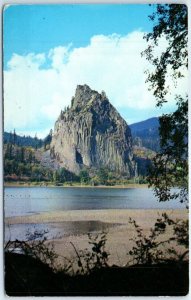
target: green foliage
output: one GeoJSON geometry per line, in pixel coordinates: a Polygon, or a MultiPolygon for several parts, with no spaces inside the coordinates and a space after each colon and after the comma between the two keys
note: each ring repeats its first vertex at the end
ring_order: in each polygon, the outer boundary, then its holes
{"type": "Polygon", "coordinates": [[[84,169],[85,170],[81,170],[79,174],[80,182],[85,183],[89,183],[90,181],[90,177],[88,171],[84,169]]]}
{"type": "Polygon", "coordinates": [[[185,76],[182,71],[184,67],[188,68],[188,51],[187,47],[188,43],[188,15],[187,6],[182,4],[158,4],[156,10],[150,18],[154,25],[152,32],[145,35],[145,39],[149,44],[147,48],[143,53],[146,57],[149,62],[154,66],[154,72],[148,72],[147,82],[149,82],[154,95],[158,102],[158,106],[162,105],[165,102],[167,102],[166,96],[169,90],[169,86],[166,84],[167,80],[169,68],[170,67],[174,81],[175,82],[181,77],[185,76]],[[161,37],[165,37],[168,43],[166,48],[160,56],[155,56],[154,52],[156,47],[158,47],[161,37]]]}
{"type": "Polygon", "coordinates": [[[101,184],[106,184],[108,179],[108,170],[102,167],[103,168],[100,168],[97,174],[98,177],[101,184]]]}
{"type": "Polygon", "coordinates": [[[147,176],[149,171],[149,169],[151,166],[151,160],[147,158],[142,158],[138,156],[134,156],[134,159],[137,165],[137,170],[138,176],[147,176]]]}
{"type": "Polygon", "coordinates": [[[58,184],[62,184],[65,182],[70,182],[75,181],[79,182],[79,177],[64,168],[59,169],[54,171],[52,169],[44,167],[40,164],[40,161],[36,157],[38,152],[34,148],[14,145],[10,143],[4,144],[4,176],[5,180],[10,181],[14,180],[15,181],[21,180],[22,181],[32,181],[36,182],[47,181],[53,182],[57,185],[58,184]]]}
{"type": "Polygon", "coordinates": [[[79,176],[78,176],[73,173],[62,167],[63,168],[60,168],[54,172],[56,177],[56,181],[60,182],[58,183],[70,182],[77,181],[78,183],[79,179],[79,176]]]}
{"type": "Polygon", "coordinates": [[[53,130],[51,129],[49,133],[44,139],[43,141],[44,145],[45,146],[51,145],[50,144],[52,140],[52,138],[53,130]]]}
{"type": "Polygon", "coordinates": [[[188,220],[178,220],[180,219],[173,221],[175,220],[170,219],[168,215],[165,212],[162,216],[163,218],[163,222],[167,223],[169,226],[173,226],[173,233],[176,241],[179,245],[183,245],[184,247],[188,249],[189,245],[189,224],[188,220]]]}
{"type": "Polygon", "coordinates": [[[132,240],[135,244],[131,250],[129,251],[129,255],[133,256],[133,260],[134,264],[150,264],[168,261],[169,260],[183,260],[184,256],[188,254],[188,238],[189,234],[188,221],[178,220],[175,221],[169,218],[169,217],[166,213],[162,213],[162,217],[159,217],[154,225],[154,228],[150,228],[150,234],[148,235],[144,234],[142,228],[137,224],[135,220],[129,219],[130,224],[132,224],[136,232],[136,236],[132,240]],[[184,252],[180,254],[174,249],[176,249],[175,244],[178,244],[184,246],[184,252]],[[164,233],[172,231],[171,237],[164,238],[164,233]],[[171,247],[171,242],[176,243],[171,247]]]}
{"type": "Polygon", "coordinates": [[[90,267],[91,265],[91,270],[93,270],[99,268],[108,266],[107,261],[108,263],[109,252],[108,254],[105,250],[105,245],[107,240],[106,238],[106,234],[104,231],[103,233],[94,235],[93,234],[89,234],[89,243],[91,246],[91,254],[89,258],[88,259],[88,263],[90,267]]]}
{"type": "Polygon", "coordinates": [[[5,247],[5,252],[14,252],[19,250],[21,253],[27,256],[30,256],[50,266],[54,270],[58,270],[67,273],[67,272],[77,274],[88,274],[96,270],[104,267],[108,267],[108,261],[109,253],[105,251],[106,237],[106,233],[102,232],[94,235],[92,234],[88,234],[89,240],[89,244],[91,247],[91,249],[77,250],[75,246],[71,241],[71,243],[76,255],[73,259],[70,260],[63,256],[61,256],[63,260],[63,265],[59,266],[57,260],[58,256],[55,251],[53,243],[48,243],[46,235],[49,231],[39,231],[35,230],[34,232],[27,232],[26,237],[26,241],[14,240],[16,241],[8,241],[5,247]]]}
{"type": "Polygon", "coordinates": [[[109,254],[105,249],[105,245],[107,240],[105,231],[101,233],[95,234],[88,234],[89,240],[89,242],[88,242],[91,247],[91,249],[77,250],[74,244],[71,241],[71,244],[74,249],[76,256],[76,258],[68,264],[67,270],[70,270],[75,268],[74,266],[77,262],[77,269],[76,274],[85,274],[90,273],[96,270],[101,268],[108,267],[108,260],[109,254]]]}
{"type": "MultiPolygon", "coordinates": [[[[184,76],[184,72],[188,65],[188,52],[187,45],[188,41],[187,6],[180,4],[171,4],[163,5],[159,4],[156,11],[150,18],[154,23],[153,31],[145,36],[145,38],[149,44],[147,48],[143,53],[147,59],[154,67],[154,71],[149,73],[147,79],[157,101],[157,106],[162,106],[167,100],[167,93],[171,87],[167,86],[167,77],[171,76],[176,86],[178,79],[184,76]],[[166,48],[159,57],[154,55],[155,48],[157,48],[161,37],[165,37],[168,43],[166,48]]],[[[179,197],[180,202],[188,201],[188,116],[188,97],[183,98],[179,94],[176,97],[177,104],[177,108],[174,113],[163,115],[160,119],[160,142],[161,146],[160,153],[155,156],[153,163],[153,167],[148,179],[151,186],[154,186],[154,193],[158,196],[160,201],[164,201],[179,197]],[[179,189],[175,192],[171,191],[174,186],[179,189]]]]}
{"type": "Polygon", "coordinates": [[[59,169],[59,181],[63,183],[68,180],[68,175],[67,177],[68,173],[67,170],[63,168],[59,169]]]}
{"type": "Polygon", "coordinates": [[[170,114],[163,115],[160,119],[161,152],[157,154],[153,160],[153,165],[150,171],[148,179],[150,186],[155,186],[154,190],[155,194],[159,199],[160,201],[164,201],[172,199],[177,198],[182,202],[188,202],[188,102],[183,101],[183,99],[179,97],[178,104],[178,109],[174,113],[170,114]],[[172,192],[172,187],[177,188],[172,192]]]}
{"type": "Polygon", "coordinates": [[[39,163],[35,156],[35,151],[33,148],[29,147],[20,147],[16,145],[11,144],[7,143],[9,144],[4,145],[4,172],[5,180],[30,180],[28,179],[35,181],[46,180],[47,176],[46,168],[42,167],[39,163]]]}
{"type": "Polygon", "coordinates": [[[28,146],[34,148],[39,148],[43,146],[43,140],[40,139],[35,136],[35,138],[33,138],[29,136],[21,136],[17,135],[15,129],[13,133],[12,132],[8,133],[9,132],[4,132],[3,139],[4,144],[9,144],[7,143],[14,145],[28,147],[28,146]]]}
{"type": "Polygon", "coordinates": [[[56,185],[58,183],[59,179],[59,175],[57,170],[56,169],[53,173],[53,181],[56,185]]]}
{"type": "Polygon", "coordinates": [[[26,147],[14,145],[10,143],[8,143],[4,145],[4,158],[9,160],[13,160],[14,158],[17,162],[30,163],[34,162],[33,163],[37,162],[36,157],[35,159],[35,154],[34,149],[30,147],[26,147]]]}
{"type": "Polygon", "coordinates": [[[54,245],[50,243],[47,244],[47,239],[45,235],[49,232],[47,231],[38,231],[36,230],[32,233],[28,231],[26,235],[26,240],[28,241],[21,241],[17,240],[13,241],[8,241],[6,245],[5,246],[5,252],[13,252],[16,250],[20,250],[24,255],[33,257],[34,258],[48,265],[52,268],[54,269],[55,267],[55,261],[58,256],[55,252],[54,249],[54,245]]]}
{"type": "MultiPolygon", "coordinates": [[[[107,236],[106,232],[94,234],[88,234],[90,247],[86,248],[83,250],[78,250],[75,245],[71,242],[71,246],[74,248],[75,256],[70,259],[63,256],[63,255],[59,257],[63,259],[63,263],[59,266],[57,260],[58,256],[55,252],[53,243],[48,243],[46,235],[49,231],[35,231],[33,232],[28,232],[26,236],[26,241],[21,241],[17,240],[7,242],[5,249],[6,252],[14,252],[19,250],[25,255],[34,257],[36,259],[41,261],[57,271],[75,275],[80,274],[89,274],[99,269],[107,268],[109,267],[108,260],[110,254],[106,249],[107,236]]],[[[188,221],[178,220],[173,220],[164,212],[156,221],[153,228],[147,234],[143,233],[143,229],[138,225],[135,220],[129,219],[129,222],[133,227],[135,231],[134,236],[131,240],[134,242],[134,245],[128,253],[131,258],[126,265],[141,264],[145,265],[152,264],[166,263],[174,261],[179,262],[183,261],[188,254],[188,234],[189,230],[188,221]],[[182,247],[180,252],[176,250],[178,245],[181,245],[182,247]]]]}
{"type": "Polygon", "coordinates": [[[92,177],[91,180],[91,185],[94,186],[98,186],[99,184],[99,179],[97,175],[96,175],[92,177]]]}

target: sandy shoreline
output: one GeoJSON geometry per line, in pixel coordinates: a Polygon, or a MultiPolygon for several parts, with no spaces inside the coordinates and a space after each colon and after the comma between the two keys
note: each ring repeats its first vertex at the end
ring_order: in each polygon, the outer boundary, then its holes
{"type": "Polygon", "coordinates": [[[47,187],[56,188],[108,188],[115,189],[126,188],[124,189],[133,188],[148,188],[148,184],[139,184],[135,183],[116,185],[112,186],[100,185],[96,186],[88,185],[66,185],[56,186],[52,184],[44,185],[46,184],[37,184],[39,185],[24,183],[10,183],[6,182],[5,184],[4,182],[4,187],[28,187],[33,188],[38,187],[42,187],[49,188],[47,187]]]}
{"type": "MultiPolygon", "coordinates": [[[[165,211],[172,219],[181,219],[185,220],[188,219],[188,210],[184,209],[180,210],[149,209],[147,210],[133,209],[129,210],[119,209],[112,209],[108,210],[81,210],[65,211],[44,213],[35,215],[5,218],[5,224],[13,225],[20,224],[42,224],[51,223],[55,226],[60,224],[63,222],[81,222],[98,221],[108,223],[119,224],[111,227],[107,231],[107,236],[106,251],[110,253],[109,260],[109,264],[125,265],[128,260],[128,253],[131,248],[132,250],[133,243],[131,240],[135,235],[135,230],[128,222],[130,217],[136,220],[137,224],[142,227],[144,233],[148,234],[150,229],[155,223],[157,218],[165,211]]],[[[60,238],[56,238],[49,242],[54,242],[56,252],[59,256],[59,263],[62,263],[62,257],[64,256],[70,258],[75,256],[75,252],[71,244],[71,241],[79,251],[90,247],[87,234],[71,234],[60,238]]],[[[163,238],[167,238],[173,233],[167,232],[163,238]]],[[[181,247],[177,250],[181,252],[181,247]]]]}
{"type": "Polygon", "coordinates": [[[76,210],[60,211],[56,211],[41,213],[34,215],[23,216],[15,217],[9,217],[5,218],[5,224],[22,224],[26,223],[30,224],[59,222],[68,221],[97,221],[106,222],[127,224],[129,217],[136,219],[141,225],[146,226],[152,226],[158,215],[164,212],[168,212],[169,216],[173,216],[174,218],[178,218],[183,219],[188,218],[188,210],[184,209],[177,210],[169,209],[109,209],[105,210],[76,210]]]}

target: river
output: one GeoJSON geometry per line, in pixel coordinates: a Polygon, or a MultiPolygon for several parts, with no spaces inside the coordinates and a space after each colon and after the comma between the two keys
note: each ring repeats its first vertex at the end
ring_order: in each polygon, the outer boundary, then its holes
{"type": "Polygon", "coordinates": [[[76,210],[121,209],[178,209],[185,208],[185,205],[180,203],[178,200],[174,200],[165,202],[159,202],[150,189],[144,188],[87,188],[53,187],[6,187],[4,191],[4,207],[5,217],[29,215],[30,214],[36,214],[45,212],[65,210],[76,210]]]}
{"type": "MultiPolygon", "coordinates": [[[[128,209],[184,209],[185,205],[182,204],[177,200],[166,202],[159,202],[150,189],[144,188],[93,188],[48,187],[6,187],[4,190],[4,217],[13,217],[35,215],[40,213],[55,212],[78,210],[78,211],[89,210],[128,209]]],[[[48,230],[47,238],[50,239],[57,237],[59,238],[65,235],[74,235],[85,234],[89,232],[101,231],[106,230],[113,226],[118,226],[121,224],[102,222],[93,220],[83,221],[73,220],[75,221],[65,221],[57,223],[44,223],[32,224],[28,223],[24,224],[5,224],[5,240],[25,239],[27,231],[30,232],[48,230]]]]}

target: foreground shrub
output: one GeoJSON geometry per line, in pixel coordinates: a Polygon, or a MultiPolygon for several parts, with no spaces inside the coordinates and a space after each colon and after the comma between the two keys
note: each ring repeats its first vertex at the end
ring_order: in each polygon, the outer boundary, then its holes
{"type": "Polygon", "coordinates": [[[170,219],[166,213],[162,213],[162,217],[159,217],[154,225],[154,227],[150,229],[149,235],[144,234],[142,228],[137,224],[135,220],[129,219],[130,224],[132,224],[136,232],[136,236],[132,240],[135,244],[128,254],[134,258],[132,260],[134,264],[150,264],[163,262],[171,260],[183,260],[188,253],[188,235],[189,237],[188,228],[188,220],[175,220],[170,219]],[[178,253],[176,249],[176,245],[183,245],[183,252],[178,253]],[[172,232],[171,236],[166,238],[164,235],[167,231],[167,230],[172,232]]]}
{"type": "Polygon", "coordinates": [[[23,254],[27,256],[30,256],[48,265],[52,268],[55,269],[55,261],[58,257],[58,256],[55,252],[53,243],[48,243],[47,245],[47,239],[46,235],[49,231],[40,231],[36,230],[32,233],[28,231],[26,235],[26,241],[14,240],[16,241],[8,241],[6,245],[5,246],[5,252],[18,252],[23,254]]]}
{"type": "Polygon", "coordinates": [[[96,270],[104,267],[108,267],[108,260],[109,254],[105,249],[105,245],[107,240],[106,238],[106,234],[107,233],[103,232],[102,233],[94,234],[88,234],[89,240],[89,242],[88,242],[91,247],[91,249],[86,248],[83,250],[78,250],[72,242],[71,243],[76,255],[69,263],[64,269],[70,272],[72,271],[75,274],[88,274],[96,270]]]}

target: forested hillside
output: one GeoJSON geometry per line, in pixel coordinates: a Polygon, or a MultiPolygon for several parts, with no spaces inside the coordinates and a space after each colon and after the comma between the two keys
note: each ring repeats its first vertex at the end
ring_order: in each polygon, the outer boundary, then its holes
{"type": "MultiPolygon", "coordinates": [[[[125,176],[121,176],[115,172],[111,172],[107,167],[102,167],[96,170],[91,171],[85,168],[81,170],[78,176],[69,171],[63,167],[57,168],[51,163],[49,154],[50,150],[50,144],[52,140],[52,129],[50,132],[44,139],[40,139],[35,136],[34,138],[29,136],[19,136],[15,131],[12,133],[4,132],[4,177],[5,181],[11,181],[34,182],[38,183],[43,182],[51,182],[55,184],[59,184],[76,182],[80,182],[84,184],[99,185],[97,184],[112,185],[124,182],[126,180],[125,176]],[[49,157],[48,161],[46,161],[46,157],[49,157]]],[[[157,149],[159,149],[158,122],[158,118],[153,118],[148,120],[130,125],[133,139],[133,152],[134,160],[136,163],[136,176],[138,176],[140,181],[145,182],[145,179],[148,173],[148,169],[151,165],[152,160],[156,153],[157,149]]]]}
{"type": "Polygon", "coordinates": [[[159,129],[159,119],[155,117],[147,120],[132,124],[133,125],[129,125],[130,129],[131,127],[131,131],[133,139],[133,144],[140,147],[144,147],[152,150],[157,152],[160,148],[159,129]]]}
{"type": "Polygon", "coordinates": [[[21,136],[17,134],[16,135],[15,129],[13,133],[12,132],[8,133],[9,132],[4,132],[3,140],[4,138],[4,144],[10,143],[14,145],[23,146],[30,146],[36,148],[42,147],[43,145],[43,140],[38,138],[36,135],[34,138],[30,136],[21,136]]]}

